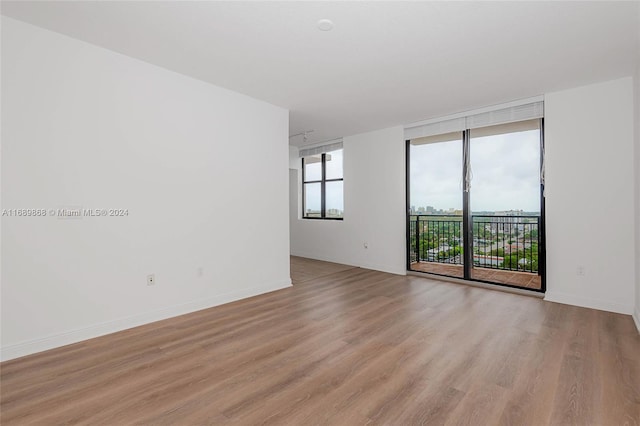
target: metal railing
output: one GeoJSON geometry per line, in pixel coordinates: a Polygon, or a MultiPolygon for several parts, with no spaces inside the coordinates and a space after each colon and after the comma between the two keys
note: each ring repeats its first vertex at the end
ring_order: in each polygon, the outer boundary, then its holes
{"type": "MultiPolygon", "coordinates": [[[[473,215],[471,224],[472,241],[468,248],[473,250],[473,263],[475,267],[535,273],[539,273],[538,260],[540,241],[540,216],[507,216],[473,215]]],[[[428,262],[463,265],[464,261],[464,237],[462,216],[446,215],[411,215],[409,223],[409,245],[411,262],[428,262]]]]}
{"type": "Polygon", "coordinates": [[[463,227],[462,216],[446,215],[419,215],[410,217],[410,243],[411,263],[423,261],[451,264],[463,264],[462,253],[463,245],[462,233],[463,235],[463,227]]]}

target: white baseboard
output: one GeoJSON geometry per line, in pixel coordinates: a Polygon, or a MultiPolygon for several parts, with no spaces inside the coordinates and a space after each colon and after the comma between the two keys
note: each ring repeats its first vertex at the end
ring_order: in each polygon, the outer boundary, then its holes
{"type": "Polygon", "coordinates": [[[633,305],[622,304],[617,302],[612,302],[582,297],[560,293],[547,291],[544,300],[547,301],[570,305],[595,309],[605,311],[630,315],[632,315],[634,310],[633,305]]]}
{"type": "Polygon", "coordinates": [[[248,288],[238,291],[221,294],[214,297],[171,306],[157,310],[101,323],[82,328],[55,334],[41,338],[30,340],[0,348],[0,361],[4,361],[67,345],[161,320],[205,309],[250,297],[286,288],[291,286],[291,280],[287,279],[276,283],[248,288]]]}
{"type": "Polygon", "coordinates": [[[334,257],[321,254],[298,252],[292,252],[291,255],[301,257],[312,259],[341,264],[384,272],[399,275],[406,275],[406,269],[404,265],[401,267],[389,265],[373,264],[365,262],[360,262],[350,261],[342,259],[338,259],[334,257]]]}
{"type": "Polygon", "coordinates": [[[407,275],[406,267],[400,268],[395,267],[387,265],[374,264],[370,264],[365,262],[360,262],[357,266],[362,268],[398,275],[407,275]]]}
{"type": "Polygon", "coordinates": [[[640,334],[640,307],[636,307],[632,316],[635,323],[637,329],[640,334]]]}

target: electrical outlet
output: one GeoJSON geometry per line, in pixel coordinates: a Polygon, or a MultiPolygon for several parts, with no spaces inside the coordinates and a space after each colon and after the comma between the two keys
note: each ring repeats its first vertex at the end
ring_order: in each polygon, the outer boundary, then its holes
{"type": "Polygon", "coordinates": [[[155,280],[155,274],[151,274],[147,276],[147,285],[150,286],[155,285],[156,281],[155,280]]]}
{"type": "Polygon", "coordinates": [[[364,248],[367,249],[368,249],[369,245],[368,242],[364,242],[363,245],[364,248]]]}

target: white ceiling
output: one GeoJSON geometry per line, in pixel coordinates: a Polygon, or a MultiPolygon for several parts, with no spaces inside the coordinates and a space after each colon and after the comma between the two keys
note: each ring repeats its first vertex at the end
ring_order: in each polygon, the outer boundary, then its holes
{"type": "MultiPolygon", "coordinates": [[[[550,91],[632,74],[638,56],[640,24],[638,2],[221,2],[29,2],[2,2],[2,14],[49,29],[290,109],[290,135],[313,128],[307,143],[316,142],[546,93],[550,91]],[[332,19],[336,27],[328,33],[317,30],[316,22],[322,18],[332,19]]],[[[303,138],[293,138],[292,143],[300,145],[303,138]]]]}

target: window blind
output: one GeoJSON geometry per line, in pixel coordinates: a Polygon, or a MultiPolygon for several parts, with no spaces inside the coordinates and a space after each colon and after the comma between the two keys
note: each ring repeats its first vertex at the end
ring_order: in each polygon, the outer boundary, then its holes
{"type": "Polygon", "coordinates": [[[431,123],[427,123],[413,127],[405,128],[405,139],[413,139],[449,133],[465,131],[465,117],[446,120],[431,123]]]}
{"type": "Polygon", "coordinates": [[[540,123],[538,119],[531,119],[531,120],[512,122],[508,122],[508,123],[476,128],[471,129],[471,138],[475,138],[487,136],[492,136],[511,133],[521,132],[531,130],[536,130],[540,129],[540,123]]]}
{"type": "Polygon", "coordinates": [[[404,135],[406,140],[410,140],[449,133],[463,131],[466,129],[475,129],[509,123],[542,118],[544,115],[544,102],[542,97],[538,97],[509,103],[439,118],[405,125],[404,130],[404,135]]]}
{"type": "Polygon", "coordinates": [[[520,121],[536,119],[542,118],[544,114],[544,106],[542,101],[538,102],[500,109],[472,115],[466,117],[466,128],[470,129],[474,129],[502,124],[520,121]]]}
{"type": "Polygon", "coordinates": [[[318,145],[310,147],[302,148],[299,151],[299,157],[302,158],[325,153],[338,150],[343,148],[343,141],[344,140],[340,139],[322,143],[322,145],[318,145]]]}
{"type": "Polygon", "coordinates": [[[418,138],[414,138],[410,140],[411,145],[421,145],[435,143],[454,141],[462,141],[462,134],[461,130],[456,132],[453,132],[422,137],[418,138]]]}

